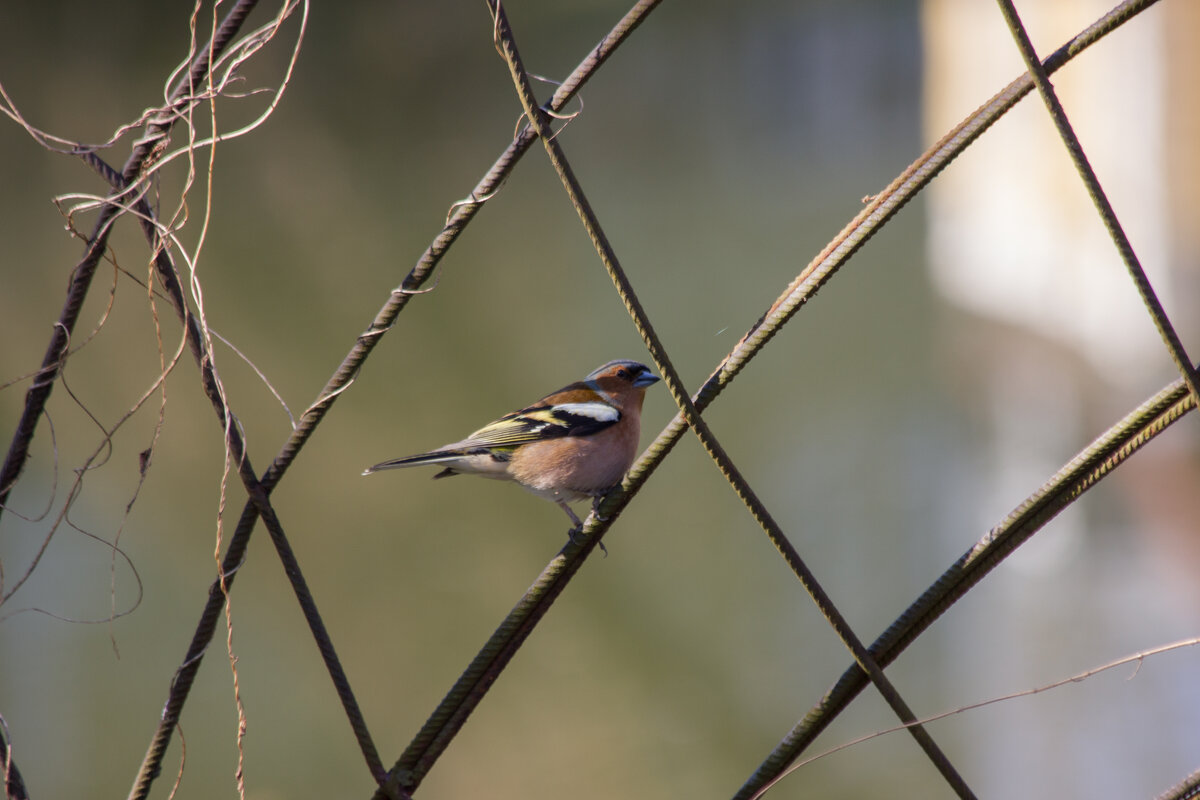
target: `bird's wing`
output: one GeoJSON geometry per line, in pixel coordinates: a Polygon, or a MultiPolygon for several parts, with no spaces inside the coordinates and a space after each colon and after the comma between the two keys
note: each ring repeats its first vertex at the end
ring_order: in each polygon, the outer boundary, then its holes
{"type": "Polygon", "coordinates": [[[543,440],[567,436],[589,436],[613,425],[620,419],[620,412],[613,406],[601,401],[585,401],[533,406],[505,416],[476,431],[466,439],[448,447],[459,448],[484,447],[514,447],[543,440]]]}
{"type": "Polygon", "coordinates": [[[445,445],[433,451],[390,460],[364,470],[364,475],[381,470],[444,462],[453,463],[467,456],[488,452],[496,459],[502,461],[514,450],[523,445],[562,437],[592,435],[617,423],[622,415],[615,406],[596,398],[595,393],[573,384],[553,396],[564,401],[553,403],[545,399],[519,411],[508,414],[476,431],[464,440],[445,445]],[[576,393],[574,399],[570,393],[573,389],[576,393]]]}

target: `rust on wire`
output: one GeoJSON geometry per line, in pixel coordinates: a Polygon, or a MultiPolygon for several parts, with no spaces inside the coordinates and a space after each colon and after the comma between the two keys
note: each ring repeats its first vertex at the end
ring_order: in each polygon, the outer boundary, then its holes
{"type": "MultiPolygon", "coordinates": [[[[501,39],[502,51],[526,113],[536,126],[549,157],[598,254],[681,413],[734,491],[766,533],[860,666],[904,723],[915,723],[916,717],[877,664],[747,481],[736,467],[697,410],[655,331],[596,216],[585,196],[560,146],[548,132],[548,121],[536,102],[528,75],[522,65],[512,31],[499,0],[488,0],[495,20],[494,30],[501,39]]],[[[973,798],[974,794],[948,758],[923,727],[914,724],[908,729],[958,797],[973,798]]]]}
{"type": "MultiPolygon", "coordinates": [[[[855,657],[838,682],[763,763],[737,796],[759,796],[858,693],[873,681],[960,797],[972,794],[881,671],[939,615],[1046,522],[1196,404],[1197,375],[1148,284],[1139,280],[1140,267],[1101,191],[1092,195],[1184,377],[1102,436],[967,553],[867,649],[858,639],[707,425],[701,413],[761,349],[843,264],[945,166],[1036,85],[1054,112],[1047,74],[1155,0],[1125,3],[1048,58],[1044,70],[1033,60],[1029,71],[931,149],[882,192],[864,198],[865,208],[789,285],[692,396],[687,392],[572,172],[551,120],[573,121],[579,114],[560,111],[659,2],[638,2],[558,87],[548,103],[537,105],[528,73],[522,65],[500,1],[491,0],[494,45],[509,67],[527,122],[467,197],[450,205],[443,227],[350,350],[300,419],[261,478],[246,457],[245,432],[229,407],[201,332],[208,329],[188,308],[175,267],[161,243],[162,232],[146,199],[149,184],[144,181],[186,107],[209,95],[196,89],[255,3],[241,2],[224,20],[208,51],[195,57],[164,108],[144,121],[148,127],[120,174],[88,148],[74,152],[114,187],[106,198],[83,198],[102,209],[40,367],[27,394],[25,411],[0,475],[0,511],[20,471],[48,393],[62,372],[81,305],[115,219],[128,212],[138,218],[155,253],[155,269],[185,327],[185,339],[201,368],[202,385],[225,429],[227,450],[248,495],[184,659],[175,674],[162,718],[130,797],[144,798],[156,776],[232,582],[244,561],[250,534],[261,516],[287,573],[378,788],[376,797],[406,797],[424,778],[499,675],[628,502],[690,427],[855,657]],[[633,467],[623,487],[608,495],[588,519],[581,539],[567,543],[499,626],[389,772],[384,769],[270,497],[271,492],[338,397],[352,385],[364,362],[412,297],[432,292],[440,282],[439,262],[480,208],[494,197],[535,139],[540,138],[634,323],[660,371],[680,412],[633,467]]],[[[25,796],[10,750],[11,741],[0,717],[0,753],[10,794],[25,796]]],[[[1060,131],[1087,184],[1090,170],[1063,114],[1060,131]]],[[[1170,796],[1190,797],[1198,781],[1190,779],[1170,796]]],[[[140,454],[143,478],[154,451],[140,454]]],[[[1035,58],[1013,29],[1026,59],[1035,58]]]]}
{"type": "Polygon", "coordinates": [[[1018,49],[1083,183],[1130,276],[1174,363],[1186,382],[1195,401],[1200,404],[1200,377],[1159,299],[1092,167],[1038,56],[1011,0],[997,0],[1018,49]]]}

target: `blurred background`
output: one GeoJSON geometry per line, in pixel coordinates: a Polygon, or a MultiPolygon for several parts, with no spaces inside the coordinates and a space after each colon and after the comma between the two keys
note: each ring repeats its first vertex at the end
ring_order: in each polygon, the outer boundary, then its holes
{"type": "MultiPolygon", "coordinates": [[[[956,558],[1106,427],[1176,376],[1037,96],[1026,99],[878,235],[775,339],[705,416],[863,640],[873,639],[956,558]]],[[[924,149],[1023,70],[993,2],[664,3],[583,90],[584,109],[559,140],[684,380],[697,387],[812,256],[924,149]]],[[[540,147],[535,146],[442,262],[435,289],[413,299],[272,496],[386,764],[391,764],[499,622],[564,541],[562,512],[511,486],[469,479],[433,483],[420,470],[360,478],[364,466],[450,441],[615,357],[644,359],[645,351],[540,147]]],[[[729,797],[849,664],[850,656],[692,436],[662,465],[529,640],[420,788],[421,797],[729,797]]],[[[0,711],[32,797],[123,796],[133,780],[214,575],[222,468],[221,433],[187,354],[165,385],[103,448],[104,433],[147,391],[161,367],[146,289],[102,264],[72,344],[98,333],[70,359],[0,528],[4,592],[38,565],[0,609],[0,711]],[[66,510],[72,470],[101,453],[66,510]],[[154,444],[152,463],[139,490],[139,453],[154,444]]],[[[520,110],[482,2],[315,4],[289,89],[264,127],[217,148],[212,214],[196,271],[208,323],[260,369],[297,417],[512,135],[520,110]]],[[[1199,632],[1196,421],[1188,417],[1059,517],[934,626],[888,672],[919,716],[1039,685],[1199,632]]],[[[1195,8],[1176,2],[1147,11],[1055,75],[1069,114],[1185,342],[1197,351],[1196,182],[1195,8]]],[[[1059,690],[952,717],[929,728],[980,796],[1147,797],[1200,766],[1200,653],[1187,648],[1059,690]]],[[[369,796],[373,786],[278,560],[260,526],[232,596],[233,642],[246,718],[247,797],[369,796]]],[[[76,141],[99,142],[155,104],[188,39],[186,4],[10,4],[0,31],[0,84],[31,125],[76,141]]],[[[13,121],[0,124],[4,256],[0,270],[0,421],[8,440],[60,309],[70,271],[83,251],[50,198],[105,188],[78,160],[44,151],[13,121]]],[[[166,797],[187,743],[180,799],[235,795],[237,713],[222,628],[204,662],[154,796],[166,797]]],[[[951,796],[909,736],[892,733],[806,766],[772,791],[772,797],[951,796]]],[[[628,9],[623,2],[505,4],[530,71],[561,80],[628,9]]],[[[230,347],[217,345],[217,364],[260,473],[289,433],[288,413],[230,347]]],[[[1039,53],[1049,53],[1108,9],[1084,1],[1019,5],[1039,53]]],[[[896,722],[870,689],[820,739],[814,753],[896,722]]],[[[299,27],[297,19],[245,69],[244,91],[278,83],[299,27]]],[[[145,279],[147,248],[128,220],[111,239],[116,264],[145,279]]],[[[644,444],[674,416],[667,392],[656,386],[646,398],[644,444]]],[[[219,105],[223,129],[257,116],[265,94],[219,105]]],[[[156,303],[168,359],[181,337],[172,311],[156,303]]],[[[184,243],[196,247],[204,192],[191,194],[184,243]]],[[[173,210],[185,175],[177,168],[163,176],[163,213],[173,210]]],[[[228,537],[245,496],[232,479],[225,516],[228,537]]],[[[127,136],[106,157],[120,166],[130,150],[127,136]]]]}

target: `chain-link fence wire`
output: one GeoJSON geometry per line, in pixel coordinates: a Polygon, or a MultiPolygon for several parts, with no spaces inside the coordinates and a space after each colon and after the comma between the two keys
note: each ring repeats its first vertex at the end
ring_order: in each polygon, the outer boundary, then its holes
{"type": "MultiPolygon", "coordinates": [[[[109,168],[92,149],[77,152],[112,186],[73,278],[40,371],[35,376],[0,479],[0,508],[16,483],[47,400],[69,352],[71,335],[114,222],[130,214],[138,219],[151,248],[156,280],[184,327],[187,346],[200,370],[202,385],[223,429],[229,464],[248,494],[186,655],[175,674],[163,714],[129,796],[144,798],[161,773],[163,757],[220,618],[258,518],[263,520],[327,668],[380,797],[403,797],[415,791],[502,671],[627,505],[689,428],[851,652],[854,663],[761,764],[735,796],[759,797],[866,686],[873,683],[958,796],[973,797],[970,787],[882,671],[942,613],[1058,513],[1196,405],[1196,372],[1145,276],[1046,77],[1154,2],[1125,2],[1039,63],[1010,2],[999,3],[1030,72],[1014,81],[931,148],[867,205],[785,290],[696,392],[686,389],[587,199],[551,126],[564,107],[659,3],[639,2],[617,23],[543,106],[538,104],[517,47],[517,38],[500,3],[490,2],[496,48],[509,70],[528,121],[465,201],[453,206],[444,227],[357,341],[260,478],[248,459],[243,431],[226,399],[211,354],[212,340],[200,310],[189,304],[173,254],[171,233],[147,198],[153,165],[169,142],[172,127],[216,95],[213,74],[230,46],[245,54],[257,33],[235,39],[255,2],[239,2],[215,28],[209,46],[194,56],[166,105],[146,121],[146,130],[121,172],[109,168]],[[1182,377],[1127,415],[1073,459],[958,560],[868,647],[856,634],[707,425],[702,413],[806,302],[923,187],[1025,95],[1038,89],[1182,377]],[[611,493],[587,520],[581,540],[568,542],[507,616],[390,770],[385,769],[270,496],[309,437],[410,301],[421,294],[443,256],[535,141],[539,140],[680,412],[632,468],[623,486],[611,493]]],[[[5,738],[3,750],[9,797],[27,796],[5,738]]],[[[1194,773],[1163,796],[1192,797],[1200,780],[1194,773]]],[[[278,13],[276,23],[299,11],[306,16],[307,5],[287,2],[278,13]]]]}

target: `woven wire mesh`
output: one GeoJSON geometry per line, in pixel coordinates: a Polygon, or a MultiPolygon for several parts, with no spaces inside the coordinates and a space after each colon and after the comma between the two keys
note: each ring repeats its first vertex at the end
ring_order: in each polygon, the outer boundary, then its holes
{"type": "MultiPolygon", "coordinates": [[[[238,623],[244,603],[267,602],[280,612],[296,616],[281,600],[289,590],[259,571],[248,589],[244,576],[252,534],[261,526],[275,554],[258,552],[255,559],[278,558],[304,623],[318,650],[318,659],[296,657],[289,665],[312,674],[313,695],[324,685],[314,672],[323,668],[332,679],[334,691],[323,702],[337,702],[349,722],[349,736],[343,731],[321,731],[319,749],[344,749],[352,742],[366,768],[366,778],[378,797],[401,797],[416,791],[439,762],[452,756],[461,731],[470,730],[470,718],[535,630],[552,622],[545,614],[564,594],[607,531],[626,525],[625,506],[641,494],[653,492],[656,472],[681,441],[697,440],[692,467],[701,464],[705,453],[717,472],[691,471],[689,479],[706,492],[729,492],[728,516],[717,524],[755,533],[773,546],[791,580],[813,599],[836,637],[818,639],[847,666],[825,694],[795,700],[790,684],[776,688],[795,725],[777,746],[758,747],[759,758],[747,766],[744,785],[725,792],[737,797],[754,797],[796,759],[808,755],[812,744],[865,690],[885,699],[893,723],[904,724],[916,745],[903,750],[906,765],[919,761],[941,784],[960,796],[972,796],[972,774],[962,766],[962,751],[955,739],[918,722],[934,712],[912,702],[885,671],[906,647],[914,646],[931,623],[1054,517],[1195,405],[1195,374],[1170,321],[1147,282],[1141,278],[1136,258],[1095,178],[1084,161],[1087,153],[1074,141],[1068,115],[1059,107],[1043,73],[1019,77],[920,157],[885,189],[866,198],[861,210],[802,271],[769,281],[760,272],[736,264],[701,280],[677,271],[672,294],[703,307],[696,294],[749,295],[759,310],[725,338],[713,337],[729,353],[714,363],[703,360],[712,343],[694,346],[692,340],[662,342],[655,330],[655,308],[663,305],[666,292],[655,288],[654,271],[622,265],[623,246],[587,198],[593,186],[606,199],[614,196],[603,182],[603,171],[594,164],[578,163],[568,156],[592,115],[620,113],[603,107],[578,112],[576,94],[584,82],[603,74],[608,57],[623,57],[625,48],[635,50],[647,18],[669,30],[685,24],[654,2],[638,3],[607,32],[561,84],[551,85],[531,76],[521,50],[555,38],[536,27],[527,35],[518,18],[510,23],[506,8],[493,3],[472,25],[491,34],[471,40],[488,56],[493,82],[509,77],[509,96],[519,99],[522,115],[511,143],[464,198],[451,206],[442,229],[396,288],[380,297],[355,285],[362,282],[339,261],[358,262],[349,249],[361,239],[338,236],[336,221],[323,223],[334,243],[326,253],[291,253],[289,261],[315,256],[328,264],[326,291],[348,291],[379,311],[357,335],[340,330],[306,340],[302,331],[293,331],[291,344],[310,361],[342,359],[307,408],[288,410],[291,428],[277,448],[272,443],[278,428],[239,410],[238,398],[225,390],[239,366],[223,348],[223,338],[210,327],[200,286],[206,284],[213,259],[201,257],[203,240],[175,238],[184,221],[167,198],[178,176],[152,177],[163,165],[191,158],[196,177],[184,184],[189,214],[200,216],[208,173],[220,175],[225,143],[209,149],[184,134],[194,130],[201,139],[210,99],[230,99],[242,89],[240,78],[253,70],[260,46],[270,44],[260,54],[290,80],[292,59],[302,66],[308,6],[292,3],[267,13],[253,32],[245,24],[253,2],[199,14],[194,45],[181,72],[170,76],[168,103],[139,121],[131,156],[120,170],[106,164],[101,150],[41,140],[82,158],[112,189],[108,201],[94,204],[100,211],[90,231],[77,222],[89,208],[68,212],[68,224],[89,242],[87,254],[71,274],[71,295],[59,320],[53,327],[41,369],[27,378],[22,420],[14,435],[0,490],[4,503],[15,488],[34,438],[52,436],[51,419],[42,417],[51,392],[70,393],[72,368],[89,353],[73,354],[86,332],[75,325],[84,302],[105,291],[92,286],[92,275],[106,270],[120,277],[120,270],[154,288],[153,294],[140,290],[153,315],[152,335],[161,373],[182,359],[194,361],[207,404],[216,412],[218,440],[219,511],[215,521],[210,510],[199,530],[216,528],[218,575],[208,587],[184,595],[203,610],[182,659],[177,660],[154,691],[167,691],[163,713],[134,782],[130,797],[147,797],[152,790],[164,792],[177,768],[165,762],[186,710],[194,714],[193,683],[204,669],[216,671],[218,651],[224,651],[237,719],[237,786],[241,790],[244,772],[255,773],[253,738],[245,739],[255,720],[254,707],[266,704],[242,683],[255,669],[237,641],[273,638],[269,631],[238,623]],[[836,600],[825,587],[830,571],[813,567],[805,560],[805,535],[790,515],[776,517],[780,481],[743,453],[753,451],[743,440],[718,435],[732,427],[714,404],[749,383],[757,393],[772,390],[771,380],[755,382],[741,371],[761,353],[769,353],[775,339],[821,287],[839,272],[875,234],[900,216],[908,202],[1018,101],[1036,102],[1040,90],[1069,150],[1079,162],[1081,175],[1133,276],[1135,283],[1181,374],[1180,378],[1114,424],[1093,441],[1078,441],[1079,453],[976,543],[959,539],[966,552],[943,560],[945,571],[916,598],[897,599],[893,612],[870,611],[876,626],[851,624],[852,619],[869,614],[855,599],[836,600]],[[336,517],[345,530],[306,531],[306,519],[288,509],[297,501],[285,495],[289,471],[302,450],[319,449],[318,461],[330,457],[330,444],[310,435],[336,423],[334,411],[366,381],[400,382],[399,392],[410,395],[425,391],[451,392],[447,406],[474,410],[477,393],[485,415],[490,394],[510,395],[521,388],[504,386],[501,369],[484,372],[490,391],[475,391],[473,374],[434,391],[422,377],[420,365],[442,357],[487,333],[488,318],[461,320],[446,327],[463,337],[448,344],[430,340],[406,325],[407,318],[429,308],[417,327],[457,313],[441,279],[455,253],[468,246],[469,237],[458,239],[489,203],[506,201],[532,160],[552,165],[555,175],[544,176],[535,194],[546,199],[537,211],[556,214],[547,225],[557,235],[572,223],[562,209],[573,207],[598,260],[597,275],[607,272],[609,288],[593,280],[587,303],[614,289],[632,324],[623,330],[596,332],[599,343],[588,348],[606,353],[619,343],[623,355],[640,340],[667,388],[677,415],[656,437],[634,467],[622,490],[612,493],[587,522],[582,539],[568,542],[544,569],[472,659],[429,718],[399,751],[390,740],[386,746],[371,734],[367,719],[389,719],[394,712],[358,692],[334,645],[340,631],[356,626],[361,612],[323,614],[306,576],[318,564],[322,547],[356,548],[353,538],[361,535],[378,547],[378,537],[365,530],[372,524],[356,517],[352,508],[341,508],[336,517]],[[363,369],[375,363],[377,344],[400,338],[403,356],[388,368],[363,369]],[[349,352],[333,354],[327,340],[354,337],[349,352]],[[130,261],[140,262],[133,252],[150,252],[149,264],[139,271],[130,261]],[[131,234],[140,230],[146,241],[139,246],[131,234]],[[210,59],[205,48],[211,34],[214,56],[210,59]],[[702,373],[710,376],[702,381],[684,378],[702,373]],[[639,291],[656,299],[643,305],[639,291]],[[877,636],[878,621],[884,622],[885,632],[877,636]],[[291,51],[275,37],[293,42],[291,51]],[[297,536],[303,540],[303,548],[293,546],[297,536]],[[121,235],[119,246],[109,239],[121,235]],[[249,591],[253,599],[239,601],[249,591]],[[384,374],[401,371],[401,378],[384,374]]],[[[156,458],[161,424],[134,445],[123,442],[134,437],[97,410],[102,445],[84,462],[88,468],[135,455],[138,463],[137,487],[124,512],[128,515],[156,458]]],[[[512,282],[487,278],[485,264],[463,277],[464,265],[456,265],[445,281],[479,281],[506,307],[506,316],[523,314],[523,304],[542,304],[551,295],[538,284],[553,282],[552,273],[531,273],[512,282]]],[[[77,499],[86,471],[72,477],[60,468],[62,507],[32,524],[41,533],[44,552],[61,527],[87,536],[89,525],[77,499]]],[[[1152,4],[1127,2],[1052,54],[1042,53],[1046,72],[1054,73],[1090,46],[1152,4]]],[[[540,360],[551,344],[585,339],[589,331],[573,322],[570,308],[552,311],[559,325],[511,356],[511,361],[540,360]]],[[[180,395],[195,394],[194,382],[172,377],[168,406],[166,382],[155,383],[142,399],[143,416],[154,417],[154,408],[165,409],[159,419],[171,415],[180,395]]],[[[410,670],[420,668],[442,677],[454,667],[430,653],[428,642],[419,654],[405,654],[407,668],[395,670],[394,679],[401,685],[412,680],[410,670]]],[[[14,757],[7,760],[10,796],[37,796],[35,777],[27,788],[19,773],[21,730],[7,730],[4,742],[14,742],[14,757]]],[[[4,601],[8,605],[43,559],[37,551],[25,573],[6,564],[4,601]]],[[[271,324],[276,314],[304,313],[255,298],[251,287],[245,292],[264,324],[271,324]]],[[[406,629],[387,618],[397,611],[392,607],[366,626],[384,640],[406,629]]],[[[447,583],[469,580],[470,558],[439,566],[447,583]]],[[[108,533],[114,586],[120,573],[122,519],[114,534],[108,533]]],[[[1018,48],[1029,58],[1029,45],[1011,8],[1002,4],[1018,48]]],[[[409,553],[411,560],[387,571],[390,580],[404,583],[406,568],[421,563],[422,556],[409,553]]],[[[654,518],[660,531],[679,527],[685,517],[664,512],[654,518]]],[[[526,705],[552,702],[544,697],[525,697],[502,706],[515,715],[526,705]]],[[[250,287],[271,277],[255,275],[253,263],[234,272],[250,287]]],[[[701,530],[694,530],[674,548],[708,546],[701,530]]],[[[371,424],[378,438],[380,428],[390,425],[390,409],[382,403],[372,412],[385,420],[371,424]]],[[[511,127],[512,119],[485,107],[472,109],[476,122],[493,115],[511,127]]],[[[638,725],[636,715],[603,721],[617,730],[638,725]]],[[[605,753],[579,753],[580,759],[603,758],[606,770],[620,770],[605,753]]],[[[531,264],[544,257],[536,241],[520,259],[531,264]]],[[[1181,797],[1194,790],[1194,775],[1169,792],[1181,797]]],[[[398,199],[408,213],[430,213],[411,198],[398,199]]],[[[339,493],[340,476],[324,475],[331,498],[339,493]]],[[[748,439],[764,444],[787,433],[752,434],[748,439]]],[[[362,778],[346,774],[338,782],[350,792],[362,778]]],[[[503,518],[488,521],[491,532],[507,535],[503,518]]],[[[787,612],[768,604],[756,612],[764,618],[787,612]]],[[[314,186],[315,191],[335,194],[346,189],[335,184],[314,186]]],[[[116,592],[108,626],[119,631],[116,592]]],[[[158,584],[169,578],[148,575],[145,565],[135,573],[158,584]]],[[[469,626],[480,637],[478,617],[490,620],[496,615],[476,614],[469,626]]],[[[205,411],[202,405],[189,409],[197,428],[205,411]]],[[[249,120],[227,127],[222,116],[217,128],[227,135],[249,120]]],[[[298,621],[283,628],[294,636],[304,636],[298,621]]],[[[270,126],[246,131],[247,136],[268,135],[270,126]]],[[[91,413],[96,404],[81,397],[79,407],[91,413]]],[[[195,491],[211,493],[212,486],[202,478],[195,491]]],[[[393,510],[402,520],[407,512],[402,501],[393,510]]],[[[397,147],[396,157],[412,159],[414,154],[397,147]]],[[[618,537],[612,544],[623,551],[631,545],[618,537]]],[[[804,787],[803,771],[788,779],[804,787]]],[[[782,372],[788,367],[776,361],[768,370],[782,372]]],[[[273,386],[271,391],[287,396],[295,392],[273,386]]],[[[213,194],[216,209],[222,204],[218,187],[213,194]]],[[[792,590],[792,604],[801,603],[800,592],[792,590]]],[[[216,236],[220,228],[218,215],[213,230],[205,236],[216,236]]],[[[442,174],[449,182],[454,171],[448,165],[442,174]]],[[[604,680],[598,673],[585,678],[588,682],[604,680]]],[[[319,137],[309,134],[308,145],[319,144],[319,137]]],[[[996,25],[1005,24],[1005,14],[996,14],[996,25]]],[[[742,413],[757,404],[743,400],[742,413]]],[[[671,253],[670,243],[660,243],[663,253],[671,253]]],[[[55,451],[57,439],[40,452],[55,451]]],[[[124,636],[112,634],[115,649],[124,636]]],[[[283,296],[267,288],[264,297],[283,296]]],[[[9,109],[20,109],[20,103],[9,100],[9,109]]],[[[747,663],[761,659],[755,654],[746,656],[747,663]]],[[[466,359],[477,372],[483,365],[466,359]]],[[[1164,786],[1178,776],[1164,775],[1164,786]]],[[[191,623],[175,622],[175,631],[191,623]]],[[[364,464],[379,459],[362,456],[364,464]]],[[[930,555],[924,563],[939,563],[930,555]]],[[[208,442],[210,461],[215,450],[208,442]]]]}

